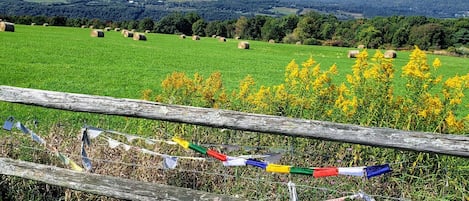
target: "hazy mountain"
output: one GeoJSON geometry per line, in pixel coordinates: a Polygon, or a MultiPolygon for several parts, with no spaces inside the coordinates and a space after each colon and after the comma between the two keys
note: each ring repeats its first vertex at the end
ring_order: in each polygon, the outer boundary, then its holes
{"type": "Polygon", "coordinates": [[[113,21],[134,20],[146,18],[157,20],[171,12],[177,11],[184,12],[196,12],[207,20],[220,20],[235,19],[242,15],[247,16],[262,15],[279,16],[291,14],[299,14],[312,10],[336,15],[340,19],[346,19],[366,17],[401,15],[407,16],[416,15],[438,18],[449,18],[469,16],[469,0],[421,0],[417,1],[405,0],[376,0],[372,1],[354,0],[243,0],[183,0],[177,1],[171,0],[31,0],[27,1],[21,0],[0,0],[0,15],[29,15],[62,16],[74,18],[94,18],[113,21]]]}

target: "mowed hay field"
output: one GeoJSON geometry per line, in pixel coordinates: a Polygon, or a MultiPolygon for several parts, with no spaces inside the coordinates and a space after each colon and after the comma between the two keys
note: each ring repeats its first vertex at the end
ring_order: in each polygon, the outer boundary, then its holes
{"type": "MultiPolygon", "coordinates": [[[[125,168],[107,163],[93,163],[96,173],[120,176],[125,175],[131,179],[151,181],[225,194],[237,195],[255,200],[288,200],[288,189],[282,184],[292,180],[298,184],[299,200],[323,200],[342,196],[359,190],[384,196],[380,200],[398,200],[390,198],[409,198],[413,200],[435,200],[441,198],[448,200],[464,200],[467,196],[467,159],[414,152],[308,139],[292,138],[273,135],[260,135],[255,133],[215,129],[156,121],[82,113],[62,112],[50,109],[0,102],[0,120],[12,115],[19,121],[23,121],[40,135],[53,142],[58,142],[58,149],[71,156],[78,162],[80,128],[85,124],[118,131],[163,139],[173,136],[181,136],[198,143],[219,143],[261,147],[262,151],[279,146],[287,150],[279,163],[304,167],[357,166],[391,163],[394,173],[368,180],[355,177],[341,177],[314,179],[300,175],[286,175],[265,173],[251,168],[225,168],[217,163],[181,162],[179,172],[157,169],[145,170],[144,165],[161,163],[161,158],[151,157],[137,153],[112,150],[95,142],[89,157],[128,163],[142,163],[142,169],[131,166],[125,168]],[[37,127],[33,127],[33,120],[39,120],[37,127]],[[224,175],[242,176],[233,178],[224,175]],[[160,179],[157,174],[165,176],[160,179]]],[[[14,32],[0,33],[2,44],[0,48],[0,84],[21,87],[107,96],[140,99],[143,90],[152,89],[156,94],[161,88],[161,82],[174,71],[184,72],[190,76],[197,72],[206,77],[217,71],[221,72],[225,86],[228,91],[236,89],[242,79],[250,74],[258,86],[263,85],[271,86],[283,82],[286,67],[293,59],[300,64],[312,56],[325,70],[335,63],[339,70],[334,82],[344,82],[346,74],[351,74],[355,59],[347,59],[348,48],[276,44],[250,40],[250,50],[237,49],[238,41],[232,39],[222,42],[215,38],[203,37],[199,40],[180,39],[178,35],[146,34],[147,41],[136,41],[131,38],[124,38],[120,32],[110,31],[100,38],[90,36],[91,29],[57,27],[27,26],[17,25],[14,32]]],[[[467,59],[454,57],[438,56],[443,64],[437,73],[444,76],[443,80],[458,74],[468,74],[467,59]]],[[[62,165],[25,148],[20,145],[19,154],[11,158],[62,165]]],[[[404,83],[400,76],[402,67],[409,61],[409,52],[399,52],[394,62],[396,83],[404,83]]],[[[162,147],[160,151],[178,155],[196,154],[179,149],[162,147]]],[[[430,64],[436,56],[429,54],[428,59],[430,64]]],[[[247,154],[259,154],[258,149],[247,154]]],[[[8,138],[6,131],[1,133],[4,138],[8,138]]],[[[369,50],[370,58],[376,50],[369,50]]],[[[24,183],[24,189],[32,189],[24,183]]],[[[37,195],[37,191],[29,190],[37,195]]]]}
{"type": "MultiPolygon", "coordinates": [[[[16,25],[15,32],[0,32],[2,43],[0,47],[0,84],[4,85],[109,96],[132,98],[140,98],[142,90],[147,89],[157,90],[166,76],[175,71],[184,72],[191,77],[196,71],[205,77],[214,72],[219,71],[223,75],[224,84],[227,89],[234,89],[245,76],[252,75],[258,86],[277,84],[283,80],[286,65],[293,59],[300,63],[306,61],[311,55],[325,70],[336,62],[339,73],[336,81],[343,82],[346,74],[351,73],[351,68],[355,60],[347,58],[347,51],[354,48],[347,48],[278,44],[256,41],[249,41],[251,48],[247,50],[238,49],[236,44],[240,41],[232,39],[222,42],[210,37],[203,37],[198,41],[194,41],[189,38],[181,39],[176,35],[167,35],[150,33],[146,34],[148,41],[135,41],[130,38],[124,38],[120,32],[108,31],[103,38],[90,37],[90,29],[59,27],[49,27],[16,25]]],[[[443,56],[439,56],[444,66],[438,70],[446,77],[469,72],[467,59],[443,56]]],[[[396,70],[396,78],[398,81],[401,67],[408,61],[409,52],[398,52],[398,56],[394,63],[396,70]]],[[[434,55],[428,55],[429,61],[433,61],[434,55]]],[[[370,57],[374,54],[374,50],[369,50],[370,57]]]]}

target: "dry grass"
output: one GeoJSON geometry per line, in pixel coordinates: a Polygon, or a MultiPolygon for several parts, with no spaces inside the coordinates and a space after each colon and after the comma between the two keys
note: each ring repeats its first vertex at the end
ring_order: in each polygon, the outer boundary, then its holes
{"type": "Polygon", "coordinates": [[[349,50],[348,53],[348,58],[357,58],[355,57],[359,54],[359,50],[349,50]]]}
{"type": "Polygon", "coordinates": [[[92,30],[90,34],[91,37],[104,37],[104,33],[103,30],[92,30]]]}
{"type": "Polygon", "coordinates": [[[0,24],[0,32],[13,32],[15,31],[15,27],[13,23],[1,21],[0,24]]]}
{"type": "Polygon", "coordinates": [[[249,49],[250,47],[250,46],[249,42],[243,41],[238,43],[238,48],[241,49],[249,49]]]}

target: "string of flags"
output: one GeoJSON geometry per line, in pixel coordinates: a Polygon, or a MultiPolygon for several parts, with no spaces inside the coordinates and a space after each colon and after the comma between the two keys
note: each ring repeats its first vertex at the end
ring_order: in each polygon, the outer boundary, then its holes
{"type": "Polygon", "coordinates": [[[54,153],[64,165],[69,166],[72,170],[79,171],[83,171],[83,168],[82,168],[72,160],[68,157],[61,153],[55,148],[47,144],[46,141],[34,132],[26,127],[25,125],[18,121],[19,122],[14,123],[15,118],[11,116],[9,117],[8,117],[3,126],[3,129],[8,131],[12,131],[13,127],[16,128],[21,131],[26,135],[30,135],[32,140],[42,145],[52,153],[54,153]]]}
{"type": "MultiPolygon", "coordinates": [[[[172,145],[177,145],[177,143],[173,141],[154,139],[145,138],[138,136],[128,134],[111,130],[106,130],[94,127],[88,126],[84,126],[82,129],[82,137],[81,135],[82,143],[82,150],[81,154],[84,166],[91,167],[90,161],[87,158],[86,152],[83,148],[85,145],[90,143],[90,139],[94,139],[100,136],[104,133],[119,135],[125,137],[129,143],[133,142],[135,139],[139,139],[144,140],[145,143],[149,145],[153,145],[158,142],[167,144],[172,145]]],[[[138,151],[145,154],[162,157],[163,159],[163,167],[166,169],[174,169],[177,165],[178,159],[183,159],[205,161],[208,159],[206,158],[199,157],[177,156],[173,156],[166,154],[156,152],[143,148],[127,144],[114,139],[106,135],[105,137],[108,143],[108,146],[112,149],[122,146],[125,151],[129,151],[131,149],[138,151]]],[[[263,158],[268,161],[272,161],[280,160],[281,154],[275,153],[274,154],[258,155],[242,155],[236,157],[243,158],[263,158]]]]}
{"type": "MultiPolygon", "coordinates": [[[[248,155],[232,157],[204,147],[190,142],[178,137],[173,137],[172,141],[143,138],[138,136],[132,135],[110,130],[105,130],[97,128],[85,126],[82,130],[81,143],[81,153],[83,168],[53,147],[48,145],[45,140],[24,125],[20,122],[14,123],[14,118],[10,116],[3,125],[3,129],[10,131],[14,127],[21,131],[25,134],[30,135],[32,140],[42,145],[56,155],[62,163],[68,166],[73,170],[78,171],[92,171],[92,164],[85,149],[91,145],[91,139],[98,138],[103,132],[125,136],[129,143],[136,139],[143,139],[147,144],[152,145],[156,143],[165,143],[171,145],[179,145],[186,149],[192,150],[220,161],[227,167],[232,166],[251,166],[263,169],[267,172],[287,174],[294,174],[311,175],[315,178],[342,175],[365,177],[369,179],[392,171],[389,164],[371,166],[351,167],[318,167],[308,168],[277,164],[273,163],[280,160],[282,154],[280,153],[269,155],[248,155]],[[264,161],[258,160],[263,158],[264,161]]],[[[174,156],[158,153],[147,149],[129,145],[105,135],[110,148],[115,148],[121,145],[126,151],[134,149],[150,155],[159,156],[163,158],[163,167],[166,169],[175,169],[179,158],[195,160],[205,160],[207,158],[178,156],[174,156]]],[[[360,192],[350,196],[327,200],[328,201],[337,201],[359,199],[367,201],[375,201],[372,197],[361,191],[360,192]]],[[[298,201],[295,184],[289,181],[288,186],[291,201],[298,201]]]]}
{"type": "Polygon", "coordinates": [[[378,165],[373,166],[351,167],[320,167],[310,168],[298,167],[286,165],[281,165],[258,160],[253,158],[248,159],[237,157],[231,157],[218,152],[212,149],[208,149],[204,147],[191,143],[181,138],[177,137],[173,137],[172,140],[181,146],[186,149],[191,149],[201,154],[209,156],[218,160],[222,162],[224,166],[252,166],[257,167],[263,169],[267,172],[289,174],[294,174],[311,175],[315,178],[334,176],[341,175],[356,176],[365,177],[369,179],[386,173],[392,172],[392,170],[388,164],[378,165]]]}

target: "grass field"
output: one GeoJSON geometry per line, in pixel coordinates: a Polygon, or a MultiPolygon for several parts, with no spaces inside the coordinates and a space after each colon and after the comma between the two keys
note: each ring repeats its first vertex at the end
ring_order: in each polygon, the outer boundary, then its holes
{"type": "MultiPolygon", "coordinates": [[[[228,91],[235,89],[246,75],[252,75],[258,85],[270,86],[283,82],[286,65],[294,58],[300,64],[312,56],[325,69],[337,63],[339,73],[334,82],[344,82],[346,74],[350,74],[355,60],[347,58],[347,48],[277,44],[250,40],[251,50],[242,50],[237,48],[238,41],[231,39],[224,43],[212,38],[203,38],[199,41],[179,39],[178,35],[147,34],[147,41],[136,41],[122,36],[120,32],[105,32],[105,38],[90,38],[90,29],[15,25],[15,32],[0,32],[0,85],[5,85],[68,92],[138,99],[144,89],[151,89],[157,93],[161,90],[161,83],[167,75],[175,71],[185,72],[190,76],[196,72],[206,77],[217,70],[222,73],[224,84],[228,91]]],[[[394,174],[372,180],[357,178],[340,177],[328,179],[311,179],[306,177],[263,173],[244,168],[228,169],[209,163],[180,164],[181,169],[196,170],[204,173],[190,173],[181,171],[174,175],[166,170],[149,170],[132,167],[120,168],[102,163],[96,164],[97,174],[126,175],[130,178],[167,183],[174,185],[228,194],[238,194],[253,199],[288,200],[288,190],[276,182],[293,180],[314,188],[299,188],[303,200],[324,199],[361,189],[386,196],[410,198],[414,200],[464,200],[467,196],[468,161],[461,158],[378,148],[367,148],[363,146],[309,139],[298,139],[269,135],[258,138],[258,134],[246,132],[229,131],[155,121],[82,113],[65,112],[43,108],[0,102],[0,120],[12,115],[31,126],[32,119],[41,122],[35,130],[42,136],[59,143],[58,149],[74,156],[74,160],[79,161],[77,135],[83,123],[109,129],[158,138],[167,138],[169,134],[159,131],[164,130],[172,135],[180,135],[201,143],[232,143],[251,146],[259,146],[290,146],[292,150],[283,157],[281,163],[308,166],[360,166],[393,161],[394,174]],[[273,182],[257,182],[235,178],[231,180],[204,174],[208,172],[266,179],[273,182]],[[322,186],[339,191],[331,193],[317,188],[322,186]],[[155,172],[165,176],[162,181],[152,176],[155,172]],[[183,183],[187,181],[205,181],[197,184],[183,183]]],[[[127,162],[157,163],[162,159],[122,151],[112,152],[105,146],[101,149],[96,142],[90,157],[127,162]]],[[[469,73],[467,58],[438,56],[443,64],[437,73],[444,76],[444,80],[457,74],[461,75],[469,73]]],[[[22,159],[47,163],[59,164],[56,159],[47,158],[33,150],[23,149],[12,155],[22,159]]],[[[403,80],[400,76],[401,69],[409,60],[409,52],[398,52],[398,57],[393,61],[396,72],[395,82],[402,84],[403,80]]],[[[36,184],[23,183],[19,188],[36,195],[43,193],[31,187],[36,184]]],[[[29,141],[28,136],[16,135],[24,141],[29,141]]],[[[428,55],[429,63],[437,56],[428,55]]],[[[176,152],[174,148],[159,151],[176,152]]],[[[188,151],[177,151],[177,154],[188,154],[188,151]]],[[[1,132],[3,138],[7,138],[7,132],[1,132]]],[[[373,55],[376,50],[369,50],[369,56],[373,55]]],[[[381,200],[392,200],[382,196],[381,200]]]]}
{"type": "MultiPolygon", "coordinates": [[[[293,59],[300,63],[312,56],[325,69],[336,63],[338,67],[339,74],[336,81],[342,82],[346,74],[350,73],[355,60],[347,58],[347,48],[312,46],[303,46],[283,44],[272,44],[256,41],[249,41],[252,49],[248,50],[237,49],[238,41],[230,39],[224,43],[212,38],[203,38],[199,41],[193,41],[189,39],[179,39],[177,35],[147,34],[148,41],[135,41],[129,38],[125,38],[118,32],[111,31],[105,33],[105,38],[91,38],[89,29],[57,27],[28,26],[16,25],[15,32],[1,32],[2,44],[0,48],[0,84],[5,85],[109,96],[132,98],[139,98],[142,90],[147,89],[159,90],[161,81],[169,74],[175,71],[187,72],[188,76],[198,72],[205,76],[217,71],[221,71],[226,89],[234,89],[247,74],[252,75],[259,86],[276,84],[283,80],[285,66],[293,59]]],[[[445,77],[468,73],[467,59],[452,57],[440,56],[443,66],[439,71],[445,77]]],[[[399,52],[398,57],[394,62],[397,71],[396,75],[400,75],[399,71],[408,60],[409,52],[399,52]]],[[[436,56],[428,55],[430,62],[436,56]]],[[[373,54],[375,50],[370,50],[369,55],[373,54]]],[[[400,76],[396,76],[397,82],[400,76]]]]}
{"type": "Polygon", "coordinates": [[[295,13],[299,10],[295,8],[281,7],[274,7],[276,8],[272,8],[271,11],[285,15],[297,14],[295,13]]]}

